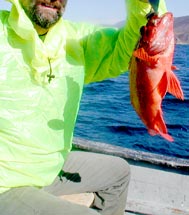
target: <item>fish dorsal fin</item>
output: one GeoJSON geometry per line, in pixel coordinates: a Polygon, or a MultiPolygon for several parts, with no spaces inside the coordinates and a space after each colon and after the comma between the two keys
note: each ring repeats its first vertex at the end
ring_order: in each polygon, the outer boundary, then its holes
{"type": "Polygon", "coordinates": [[[184,100],[184,97],[183,92],[181,87],[180,82],[174,73],[172,71],[169,73],[168,88],[168,92],[172,94],[174,96],[179,99],[184,100]]]}
{"type": "Polygon", "coordinates": [[[168,85],[168,80],[166,72],[165,71],[157,87],[157,89],[162,98],[164,97],[167,91],[168,85]]]}
{"type": "Polygon", "coordinates": [[[156,64],[159,59],[157,56],[152,56],[148,55],[148,53],[143,49],[145,48],[140,48],[136,50],[135,50],[133,54],[134,56],[144,61],[150,62],[151,63],[156,64]]]}

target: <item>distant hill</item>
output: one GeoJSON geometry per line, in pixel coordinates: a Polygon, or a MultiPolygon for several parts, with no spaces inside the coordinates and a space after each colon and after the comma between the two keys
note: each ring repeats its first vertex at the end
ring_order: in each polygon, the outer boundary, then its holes
{"type": "MultiPolygon", "coordinates": [[[[179,44],[189,44],[189,16],[184,16],[182,17],[175,17],[174,20],[174,30],[176,39],[176,43],[179,44]]],[[[120,22],[115,24],[116,27],[120,27],[124,25],[125,22],[123,21],[120,22]]]]}
{"type": "Polygon", "coordinates": [[[176,43],[179,44],[189,44],[189,16],[182,16],[184,17],[179,17],[175,18],[174,23],[174,28],[176,39],[176,43]]]}

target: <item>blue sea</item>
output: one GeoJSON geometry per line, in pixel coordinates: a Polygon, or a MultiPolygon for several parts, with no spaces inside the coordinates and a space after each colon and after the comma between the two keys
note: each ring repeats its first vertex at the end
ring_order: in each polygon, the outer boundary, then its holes
{"type": "Polygon", "coordinates": [[[159,136],[150,136],[147,131],[147,130],[141,121],[131,105],[130,100],[128,77],[128,72],[115,79],[109,79],[102,82],[89,84],[85,87],[81,103],[79,114],[76,125],[74,136],[90,140],[97,141],[132,149],[142,151],[171,156],[180,158],[189,159],[189,45],[176,45],[174,60],[174,64],[180,69],[175,71],[174,71],[181,83],[182,88],[184,92],[185,100],[181,101],[169,94],[167,94],[162,103],[162,107],[166,124],[169,132],[174,138],[174,142],[169,142],[161,137],[159,136]]]}

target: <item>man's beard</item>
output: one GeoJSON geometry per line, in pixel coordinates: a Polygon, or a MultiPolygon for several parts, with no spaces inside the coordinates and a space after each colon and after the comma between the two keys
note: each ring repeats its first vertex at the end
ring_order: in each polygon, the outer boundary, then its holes
{"type": "Polygon", "coordinates": [[[37,24],[38,25],[43,28],[47,29],[57,22],[62,16],[62,8],[59,8],[55,10],[51,10],[47,8],[46,9],[44,8],[41,9],[39,6],[35,5],[33,5],[28,8],[24,8],[24,9],[26,13],[33,23],[37,24]]]}

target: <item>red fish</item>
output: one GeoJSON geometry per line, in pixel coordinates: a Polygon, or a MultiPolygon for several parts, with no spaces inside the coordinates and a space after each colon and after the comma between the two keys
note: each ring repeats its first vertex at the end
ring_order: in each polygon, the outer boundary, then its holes
{"type": "Polygon", "coordinates": [[[168,134],[166,125],[163,118],[163,114],[161,106],[162,101],[168,91],[170,93],[179,99],[183,100],[184,98],[183,92],[179,81],[173,71],[173,70],[177,68],[172,65],[174,50],[175,43],[173,27],[173,17],[172,13],[168,12],[161,16],[154,14],[148,17],[147,25],[141,28],[141,37],[138,44],[136,49],[133,54],[130,64],[130,90],[131,102],[135,110],[147,128],[150,135],[154,135],[158,134],[169,141],[173,141],[173,138],[168,134]]]}

